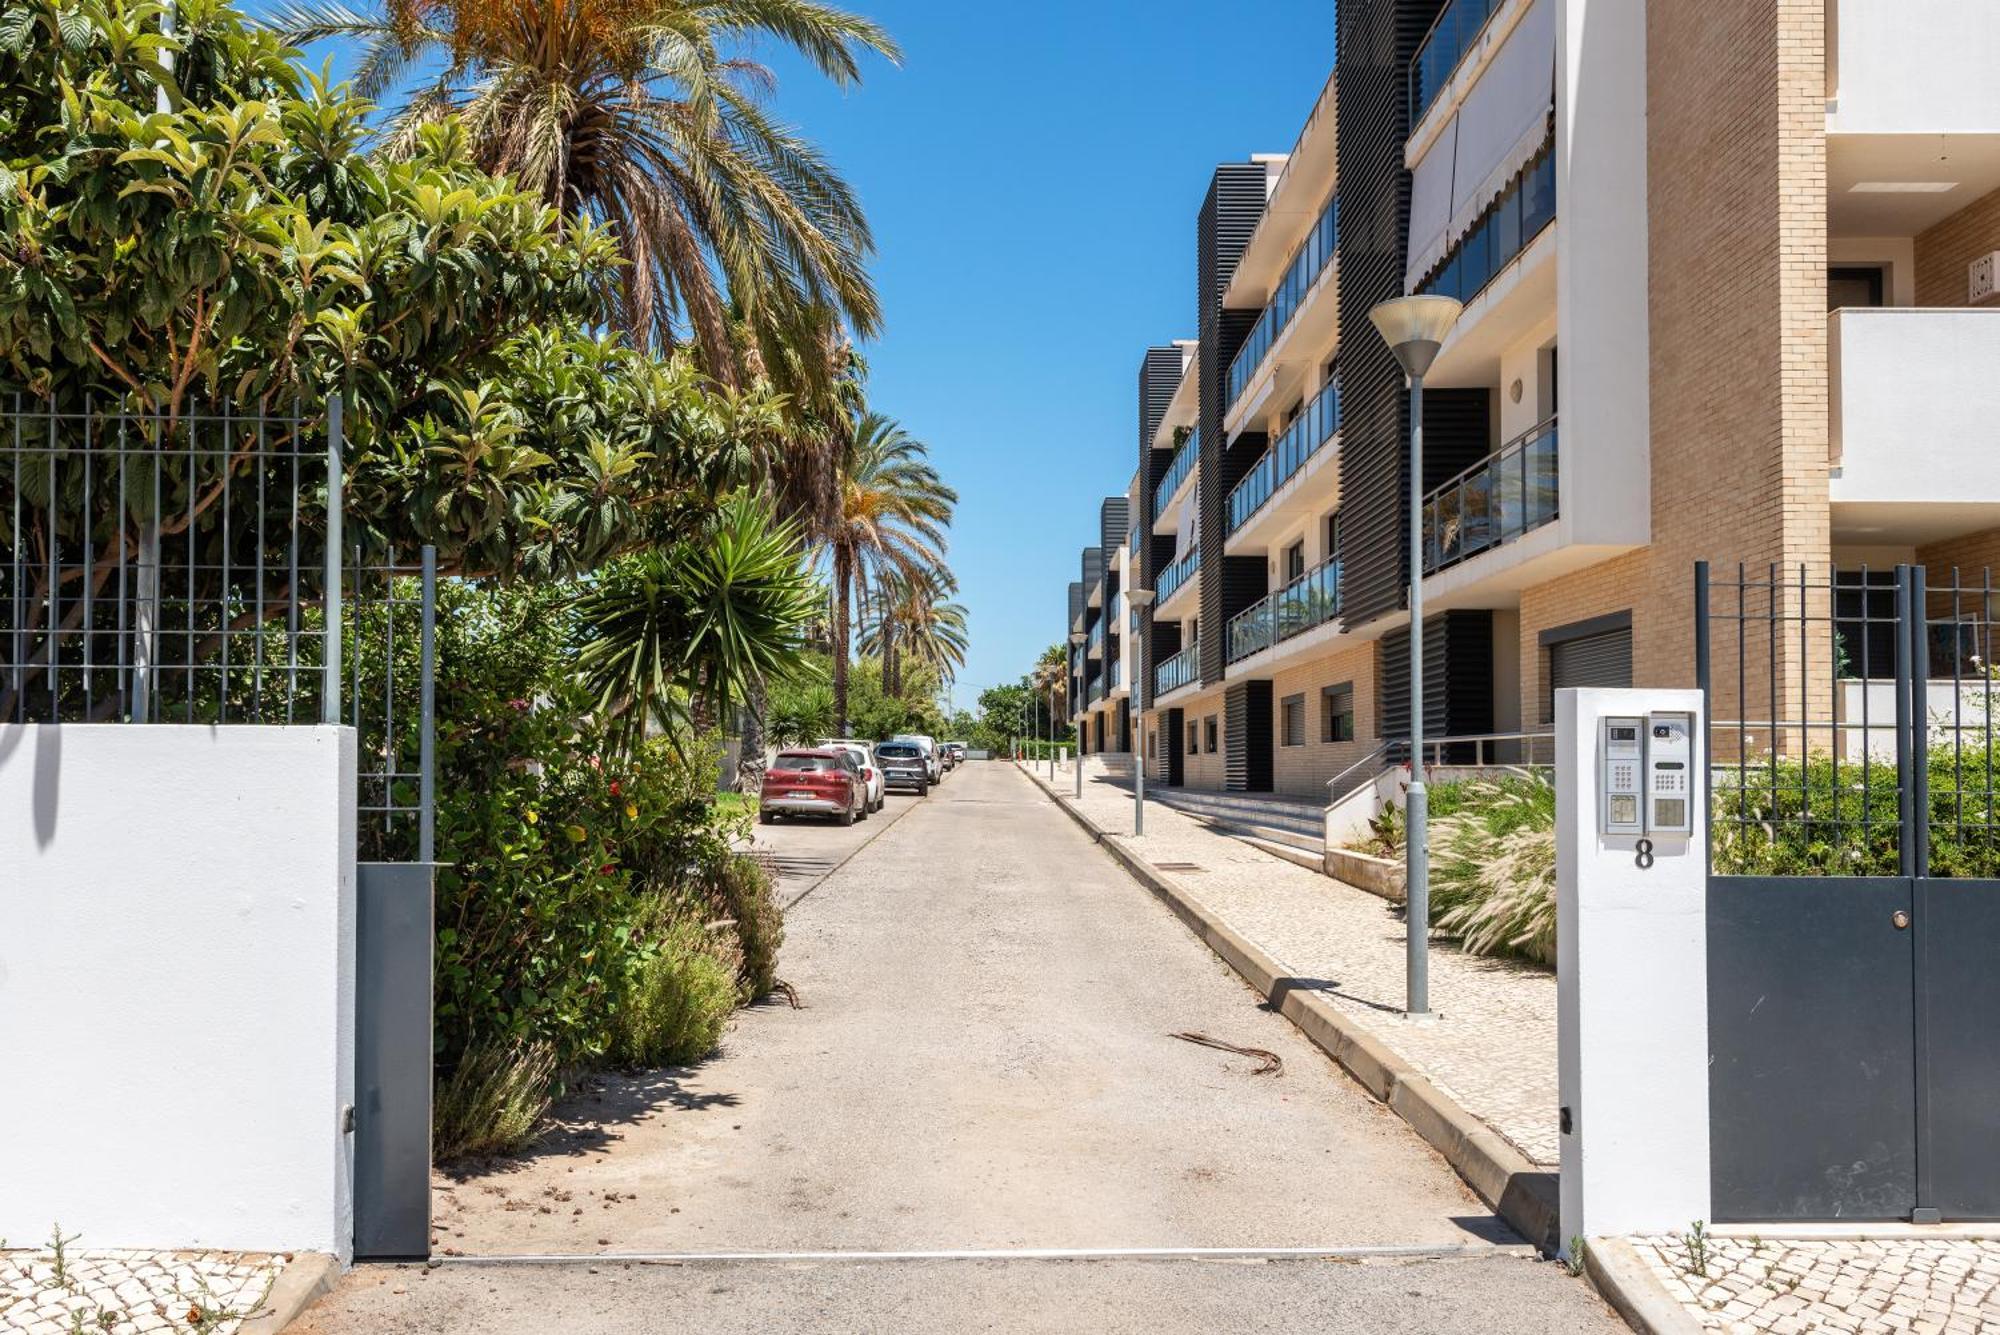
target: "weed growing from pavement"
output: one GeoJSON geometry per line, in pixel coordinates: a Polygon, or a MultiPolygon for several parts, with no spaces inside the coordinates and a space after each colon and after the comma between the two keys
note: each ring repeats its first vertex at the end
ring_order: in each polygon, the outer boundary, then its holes
{"type": "Polygon", "coordinates": [[[1585,1256],[1585,1243],[1582,1235],[1573,1235],[1569,1241],[1568,1255],[1564,1263],[1571,1277],[1580,1277],[1584,1272],[1586,1263],[1585,1256]]]}
{"type": "Polygon", "coordinates": [[[1709,1276],[1709,1237],[1703,1220],[1692,1221],[1690,1231],[1681,1238],[1685,1252],[1688,1272],[1705,1280],[1709,1276]]]}
{"type": "MultiPolygon", "coordinates": [[[[233,1307],[216,1294],[205,1276],[195,1275],[193,1291],[176,1282],[171,1297],[155,1299],[150,1306],[157,1315],[195,1335],[208,1335],[259,1314],[275,1280],[273,1275],[254,1301],[243,1307],[233,1307]]],[[[81,1238],[81,1234],[64,1234],[58,1222],[53,1227],[45,1249],[50,1259],[50,1274],[41,1287],[83,1296],[82,1283],[74,1270],[69,1248],[81,1238]]],[[[138,1321],[129,1310],[96,1306],[92,1312],[71,1311],[62,1335],[90,1335],[94,1332],[112,1332],[122,1324],[136,1326],[138,1321]]],[[[0,1252],[5,1252],[5,1240],[0,1238],[0,1252]]]]}

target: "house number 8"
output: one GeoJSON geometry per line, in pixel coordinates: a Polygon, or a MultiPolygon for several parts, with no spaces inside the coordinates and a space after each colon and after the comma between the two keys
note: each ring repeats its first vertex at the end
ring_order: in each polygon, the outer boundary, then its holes
{"type": "Polygon", "coordinates": [[[1654,864],[1654,848],[1651,840],[1647,838],[1640,838],[1636,844],[1636,850],[1635,863],[1640,870],[1649,870],[1654,864]]]}

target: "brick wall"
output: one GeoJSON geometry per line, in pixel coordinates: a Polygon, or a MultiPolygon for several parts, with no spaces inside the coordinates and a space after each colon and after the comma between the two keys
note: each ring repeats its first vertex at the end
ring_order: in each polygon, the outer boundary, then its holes
{"type": "Polygon", "coordinates": [[[1274,746],[1274,792],[1325,799],[1327,783],[1380,744],[1376,736],[1375,643],[1364,643],[1322,654],[1303,664],[1279,672],[1273,676],[1274,728],[1282,729],[1283,701],[1290,696],[1304,694],[1306,710],[1306,742],[1301,747],[1274,746]],[[1321,690],[1325,687],[1350,682],[1354,685],[1355,741],[1341,743],[1323,743],[1321,690]]]}
{"type": "Polygon", "coordinates": [[[1977,257],[2000,249],[2000,190],[1992,191],[1917,235],[1914,245],[1916,302],[1919,306],[1960,307],[1967,305],[1967,265],[1977,257]]]}
{"type": "MultiPolygon", "coordinates": [[[[1523,720],[1545,718],[1546,669],[1537,641],[1540,630],[1631,607],[1636,685],[1687,685],[1693,682],[1693,566],[1697,560],[1824,569],[1829,559],[1823,0],[1749,0],[1724,6],[1687,0],[1656,0],[1647,7],[1651,513],[1652,543],[1641,550],[1524,592],[1521,619],[1523,720]]],[[[1803,666],[1789,646],[1780,652],[1780,689],[1788,700],[1822,664],[1803,666]]],[[[1717,699],[1718,711],[1734,710],[1736,701],[1717,699]]]]}

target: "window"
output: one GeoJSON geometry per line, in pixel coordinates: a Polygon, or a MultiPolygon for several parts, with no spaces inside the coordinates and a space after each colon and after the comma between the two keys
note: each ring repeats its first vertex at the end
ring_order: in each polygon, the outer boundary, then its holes
{"type": "Polygon", "coordinates": [[[1302,576],[1305,571],[1305,545],[1302,539],[1287,548],[1284,557],[1284,582],[1288,584],[1302,576]]]}
{"type": "Polygon", "coordinates": [[[1340,517],[1338,511],[1325,517],[1324,523],[1325,535],[1325,552],[1328,559],[1338,560],[1340,553],[1340,517]]]}
{"type": "Polygon", "coordinates": [[[1837,266],[1828,268],[1828,311],[1854,307],[1881,307],[1884,303],[1883,269],[1878,266],[1837,266]]]}
{"type": "Polygon", "coordinates": [[[1199,754],[1198,723],[1191,720],[1187,723],[1186,748],[1187,755],[1199,754]]]}
{"type": "Polygon", "coordinates": [[[1303,693],[1285,698],[1281,707],[1281,745],[1287,747],[1304,746],[1306,730],[1305,715],[1305,698],[1303,693]]]}
{"type": "Polygon", "coordinates": [[[1354,695],[1352,682],[1324,687],[1321,693],[1322,711],[1321,741],[1327,743],[1350,742],[1355,739],[1354,695]]]}
{"type": "Polygon", "coordinates": [[[1217,715],[1210,715],[1204,719],[1204,752],[1211,754],[1217,752],[1219,731],[1217,715]]]}

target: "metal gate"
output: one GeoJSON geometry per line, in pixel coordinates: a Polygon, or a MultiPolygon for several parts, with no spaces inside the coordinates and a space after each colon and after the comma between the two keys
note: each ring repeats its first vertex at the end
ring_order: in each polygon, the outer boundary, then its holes
{"type": "Polygon", "coordinates": [[[1931,577],[1923,567],[1813,571],[1772,566],[1721,573],[1698,565],[1695,594],[1697,678],[1710,703],[1708,951],[1713,1216],[1719,1221],[2000,1219],[2000,826],[1994,819],[1995,592],[1989,572],[1931,577]]]}

